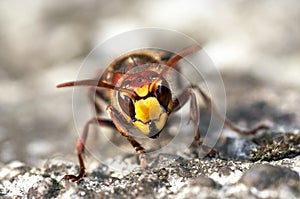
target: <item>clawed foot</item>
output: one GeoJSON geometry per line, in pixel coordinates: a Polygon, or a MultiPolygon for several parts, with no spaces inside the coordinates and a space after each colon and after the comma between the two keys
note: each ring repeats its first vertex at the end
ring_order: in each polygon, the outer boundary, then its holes
{"type": "Polygon", "coordinates": [[[197,141],[194,141],[190,147],[190,152],[192,156],[196,158],[200,158],[209,157],[209,158],[218,157],[218,152],[213,148],[206,145],[201,142],[197,141]]]}
{"type": "Polygon", "coordinates": [[[146,155],[143,153],[144,154],[139,154],[139,159],[141,168],[146,169],[148,167],[148,163],[146,159],[146,155]]]}
{"type": "Polygon", "coordinates": [[[62,180],[76,182],[78,182],[83,179],[82,178],[81,176],[69,175],[65,175],[62,179],[62,180]]]}
{"type": "Polygon", "coordinates": [[[80,170],[79,174],[78,176],[72,175],[65,175],[62,180],[70,181],[71,180],[73,182],[78,182],[82,180],[85,175],[85,167],[81,167],[80,170]]]}

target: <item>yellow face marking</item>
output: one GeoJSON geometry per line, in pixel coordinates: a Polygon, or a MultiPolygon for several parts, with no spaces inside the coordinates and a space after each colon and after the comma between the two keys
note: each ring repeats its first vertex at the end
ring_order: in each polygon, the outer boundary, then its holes
{"type": "Polygon", "coordinates": [[[156,121],[155,120],[155,125],[158,130],[160,131],[164,126],[167,120],[168,116],[168,114],[167,113],[163,113],[160,117],[160,119],[156,121]]]}
{"type": "Polygon", "coordinates": [[[140,97],[144,97],[148,94],[149,90],[148,91],[149,86],[148,85],[144,85],[144,86],[137,88],[134,89],[135,91],[140,97]]]}
{"type": "Polygon", "coordinates": [[[136,113],[135,117],[136,119],[141,121],[144,123],[149,122],[147,121],[158,119],[163,110],[160,105],[158,101],[155,97],[150,97],[146,99],[142,99],[138,101],[134,104],[135,106],[135,111],[136,113]]]}
{"type": "MultiPolygon", "coordinates": [[[[140,121],[135,121],[134,124],[140,131],[142,133],[147,136],[149,136],[150,132],[150,128],[148,123],[144,123],[140,121]]],[[[160,117],[159,119],[154,122],[155,124],[156,129],[159,131],[163,128],[167,120],[168,116],[168,114],[167,113],[163,113],[160,117]]],[[[154,133],[159,133],[157,132],[151,132],[154,133]]]]}
{"type": "Polygon", "coordinates": [[[135,121],[134,124],[141,132],[142,134],[143,132],[143,134],[148,136],[150,132],[149,125],[147,124],[145,124],[140,121],[135,121]]]}

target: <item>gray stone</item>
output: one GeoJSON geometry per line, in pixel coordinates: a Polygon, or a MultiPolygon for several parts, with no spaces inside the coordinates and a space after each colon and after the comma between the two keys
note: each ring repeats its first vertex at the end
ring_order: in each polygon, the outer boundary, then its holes
{"type": "Polygon", "coordinates": [[[293,187],[296,185],[299,185],[300,181],[299,179],[299,175],[297,172],[290,169],[278,166],[274,166],[269,164],[256,164],[243,174],[243,175],[240,180],[241,183],[243,183],[249,187],[254,187],[258,189],[259,190],[261,190],[269,188],[277,188],[281,185],[289,185],[293,187]]]}

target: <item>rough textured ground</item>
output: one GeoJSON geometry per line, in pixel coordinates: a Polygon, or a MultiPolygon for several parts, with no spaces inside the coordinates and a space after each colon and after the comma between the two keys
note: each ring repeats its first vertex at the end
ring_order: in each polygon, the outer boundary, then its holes
{"type": "Polygon", "coordinates": [[[85,178],[78,183],[62,180],[64,175],[77,173],[78,168],[75,164],[64,160],[54,159],[48,161],[40,168],[32,167],[20,162],[13,162],[2,166],[0,170],[0,195],[6,198],[12,197],[61,198],[93,198],[97,197],[106,198],[287,198],[300,198],[300,132],[292,132],[274,133],[266,132],[252,140],[239,138],[223,138],[223,143],[218,144],[219,155],[203,159],[183,157],[172,154],[160,154],[153,158],[149,168],[143,170],[137,165],[135,156],[118,156],[103,164],[93,161],[88,164],[94,164],[94,168],[89,170],[85,178]]]}
{"type": "MultiPolygon", "coordinates": [[[[281,1],[199,1],[195,2],[171,1],[161,1],[156,3],[148,1],[125,1],[113,0],[109,3],[102,1],[68,1],[52,0],[40,2],[33,0],[20,1],[14,0],[0,2],[0,198],[86,198],[105,197],[122,198],[126,197],[137,198],[300,198],[299,187],[300,160],[299,156],[300,98],[300,57],[300,28],[298,24],[300,20],[299,0],[281,1]],[[77,173],[77,161],[74,151],[77,138],[84,124],[91,116],[91,106],[83,100],[78,107],[81,117],[74,123],[72,108],[72,90],[59,90],[54,87],[59,83],[76,78],[77,72],[84,59],[95,46],[106,39],[122,32],[147,26],[173,29],[185,33],[204,45],[206,51],[222,74],[227,96],[227,114],[231,120],[244,127],[250,127],[262,122],[271,123],[271,129],[254,137],[242,138],[225,129],[216,147],[218,152],[216,157],[198,159],[189,154],[183,154],[180,146],[167,153],[159,153],[150,157],[151,167],[145,170],[140,169],[134,156],[127,143],[119,140],[114,141],[125,150],[120,154],[103,142],[100,134],[92,133],[87,156],[88,175],[79,183],[60,181],[65,174],[77,173]]],[[[189,143],[194,135],[191,129],[181,143],[189,143]]],[[[158,146],[162,140],[150,144],[147,149],[158,146]]],[[[86,96],[86,90],[82,90],[82,97],[86,96]]],[[[201,128],[205,129],[205,116],[201,128]]],[[[204,110],[201,115],[207,115],[204,110]]],[[[108,132],[109,137],[114,137],[108,132]]]]}

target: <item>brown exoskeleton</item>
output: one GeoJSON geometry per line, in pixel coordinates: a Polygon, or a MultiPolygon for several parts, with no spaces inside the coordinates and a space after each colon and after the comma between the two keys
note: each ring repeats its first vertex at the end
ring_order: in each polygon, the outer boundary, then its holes
{"type": "MultiPolygon", "coordinates": [[[[78,175],[66,175],[64,179],[75,181],[79,181],[84,177],[86,168],[83,158],[85,143],[88,133],[89,125],[94,124],[110,127],[115,129],[130,142],[135,149],[139,156],[141,167],[146,168],[148,164],[145,157],[145,151],[141,144],[135,140],[130,131],[131,128],[135,128],[141,133],[150,138],[156,138],[164,128],[170,115],[178,110],[190,100],[190,119],[194,126],[194,142],[198,143],[200,139],[199,126],[199,107],[197,98],[201,97],[212,112],[217,113],[214,107],[211,99],[199,86],[192,84],[185,88],[178,97],[174,96],[168,80],[164,75],[168,70],[177,67],[176,63],[185,56],[200,50],[201,46],[191,46],[175,54],[156,49],[140,50],[131,52],[118,58],[112,63],[108,67],[103,73],[99,80],[82,80],[63,83],[58,85],[57,88],[75,86],[93,86],[98,88],[96,91],[96,97],[105,101],[108,105],[106,108],[111,120],[98,117],[92,118],[86,124],[77,145],[77,153],[80,166],[80,170],[78,175]],[[113,94],[116,90],[118,94],[113,94]]],[[[259,130],[267,128],[265,125],[261,125],[251,130],[245,131],[233,125],[229,120],[225,118],[224,123],[227,127],[235,131],[240,134],[254,134],[259,130]]],[[[101,111],[100,105],[95,102],[95,107],[97,112],[101,111]]]]}

